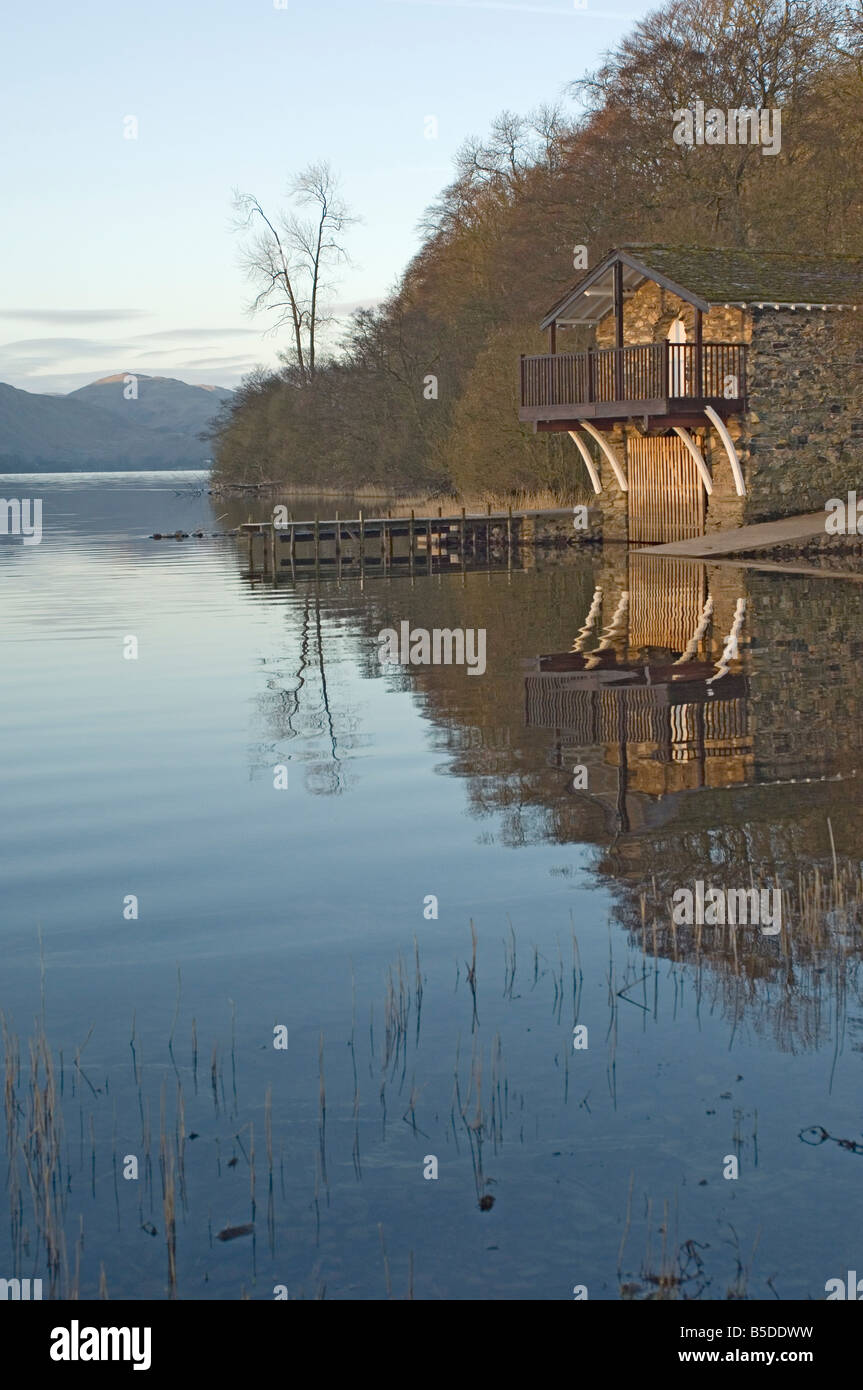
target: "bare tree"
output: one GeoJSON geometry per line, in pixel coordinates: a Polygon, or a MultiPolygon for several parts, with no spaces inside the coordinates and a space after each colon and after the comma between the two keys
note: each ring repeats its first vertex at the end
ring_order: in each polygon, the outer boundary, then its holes
{"type": "Polygon", "coordinates": [[[293,335],[293,359],[302,381],[314,379],[318,354],[318,331],[333,319],[322,311],[322,302],[334,287],[327,277],[336,265],[349,261],[341,236],[357,219],[351,215],[339,191],[337,181],[326,161],[308,166],[289,183],[287,197],[295,208],[312,209],[311,215],[301,216],[289,206],[270,217],[255,196],[234,191],[235,231],[255,230],[252,238],[243,245],[242,263],[257,292],[248,307],[250,314],[265,311],[275,314],[273,333],[288,323],[293,335]]]}

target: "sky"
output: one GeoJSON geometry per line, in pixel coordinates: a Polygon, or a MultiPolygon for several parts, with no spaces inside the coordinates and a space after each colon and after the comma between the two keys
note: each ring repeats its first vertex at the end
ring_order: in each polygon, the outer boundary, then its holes
{"type": "Polygon", "coordinates": [[[566,89],[656,5],[639,0],[520,0],[170,0],[127,6],[100,0],[80,0],[73,5],[9,7],[4,18],[0,129],[4,211],[0,223],[0,380],[33,392],[65,392],[113,372],[128,371],[233,387],[256,365],[274,366],[287,340],[267,333],[267,320],[245,314],[251,290],[239,262],[240,238],[232,229],[231,190],[253,192],[267,209],[280,207],[291,176],[313,161],[329,160],[358,224],[349,231],[350,266],[342,272],[333,308],[343,315],[384,298],[419,245],[418,220],[451,178],[453,156],[466,137],[485,135],[496,113],[561,101],[574,114],[566,89]],[[428,139],[429,115],[437,120],[437,138],[428,139]]]}

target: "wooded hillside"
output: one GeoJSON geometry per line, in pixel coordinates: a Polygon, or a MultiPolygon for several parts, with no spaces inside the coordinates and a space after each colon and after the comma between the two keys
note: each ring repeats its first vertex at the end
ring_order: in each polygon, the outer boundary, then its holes
{"type": "Polygon", "coordinates": [[[468,141],[458,155],[454,179],[424,218],[422,247],[386,304],[355,314],[340,351],[308,381],[287,358],[283,370],[246,379],[213,444],[217,482],[277,480],[295,486],[500,490],[563,486],[582,475],[567,436],[535,436],[516,419],[518,354],[548,350],[536,326],[541,315],[581,273],[573,268],[573,248],[584,245],[591,267],[615,245],[640,241],[833,253],[863,251],[863,0],[850,7],[828,0],[673,0],[640,23],[598,71],[572,84],[570,113],[549,107],[525,116],[502,113],[486,139],[468,141]],[[698,99],[708,107],[781,109],[781,150],[771,156],[756,145],[678,145],[672,140],[674,110],[692,108],[698,99]]]}

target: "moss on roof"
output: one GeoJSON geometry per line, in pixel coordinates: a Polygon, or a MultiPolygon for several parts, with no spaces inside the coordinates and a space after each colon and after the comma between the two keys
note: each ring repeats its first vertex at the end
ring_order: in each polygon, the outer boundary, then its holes
{"type": "Polygon", "coordinates": [[[649,269],[662,275],[711,304],[745,301],[788,303],[852,304],[863,302],[863,257],[844,255],[804,255],[794,252],[774,252],[729,248],[718,249],[650,244],[630,244],[618,248],[649,269]]]}

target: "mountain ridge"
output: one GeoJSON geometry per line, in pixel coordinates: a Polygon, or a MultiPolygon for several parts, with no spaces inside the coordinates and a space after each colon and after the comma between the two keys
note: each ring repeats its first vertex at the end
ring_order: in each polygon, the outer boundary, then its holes
{"type": "Polygon", "coordinates": [[[172,377],[125,372],[113,373],[63,395],[38,394],[0,383],[0,473],[23,471],[122,471],[145,469],[202,468],[209,462],[210,447],[200,436],[210,428],[220,408],[235,394],[229,388],[191,385],[172,377]],[[126,393],[133,381],[135,394],[129,398],[126,393]]]}

